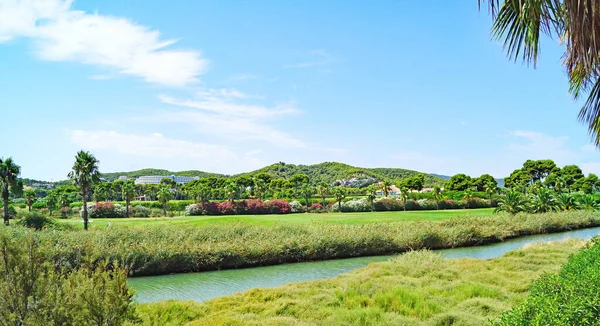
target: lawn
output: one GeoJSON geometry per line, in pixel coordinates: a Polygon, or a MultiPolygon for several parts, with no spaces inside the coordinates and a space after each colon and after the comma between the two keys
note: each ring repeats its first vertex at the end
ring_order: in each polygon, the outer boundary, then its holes
{"type": "MultiPolygon", "coordinates": [[[[209,225],[229,223],[245,223],[257,225],[273,225],[283,223],[297,224],[301,223],[322,222],[334,224],[358,224],[415,221],[438,221],[458,217],[475,217],[492,215],[493,209],[484,209],[443,210],[435,211],[414,211],[374,212],[346,213],[313,213],[278,215],[247,215],[215,216],[186,216],[167,218],[118,218],[92,219],[91,228],[106,227],[110,221],[111,226],[169,225],[183,224],[188,225],[209,225]]],[[[82,219],[67,219],[60,222],[82,226],[82,219]]]]}

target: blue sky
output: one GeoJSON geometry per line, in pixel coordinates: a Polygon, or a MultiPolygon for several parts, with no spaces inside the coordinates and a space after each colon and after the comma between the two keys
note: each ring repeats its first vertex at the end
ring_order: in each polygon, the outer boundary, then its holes
{"type": "Polygon", "coordinates": [[[489,37],[491,20],[486,10],[478,12],[477,1],[310,1],[129,1],[0,0],[0,111],[2,115],[0,156],[12,156],[22,167],[23,177],[58,180],[66,177],[77,149],[90,150],[99,158],[101,171],[112,172],[150,167],[177,170],[195,169],[223,173],[243,172],[281,161],[303,165],[333,160],[364,167],[399,167],[433,173],[505,176],[527,159],[554,159],[559,165],[578,164],[587,172],[600,173],[600,156],[590,144],[586,128],[577,121],[579,106],[568,93],[567,77],[560,64],[563,48],[555,41],[545,39],[537,69],[507,60],[500,45],[489,37]]]}

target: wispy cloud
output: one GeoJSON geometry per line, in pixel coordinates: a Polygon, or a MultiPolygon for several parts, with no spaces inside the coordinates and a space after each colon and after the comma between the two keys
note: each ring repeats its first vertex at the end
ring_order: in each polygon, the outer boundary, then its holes
{"type": "Polygon", "coordinates": [[[36,55],[43,60],[54,61],[70,61],[99,66],[113,70],[119,74],[137,76],[148,82],[169,86],[179,87],[197,81],[197,77],[206,70],[208,63],[198,51],[167,49],[178,41],[171,39],[162,39],[160,33],[145,26],[137,24],[125,18],[86,13],[71,8],[72,0],[4,0],[0,6],[0,42],[5,42],[20,37],[29,38],[33,41],[36,55]]]}
{"type": "Polygon", "coordinates": [[[309,53],[311,58],[309,60],[293,64],[285,65],[284,68],[306,68],[329,65],[336,62],[336,58],[324,50],[314,50],[309,53]]]}
{"type": "Polygon", "coordinates": [[[575,156],[575,153],[567,148],[566,145],[568,138],[563,136],[554,136],[539,132],[529,131],[512,131],[508,134],[514,141],[507,146],[508,150],[514,153],[522,156],[526,156],[530,159],[544,159],[551,158],[560,162],[567,161],[575,156]]]}
{"type": "Polygon", "coordinates": [[[164,94],[158,96],[159,100],[164,103],[177,106],[197,109],[217,114],[251,119],[260,118],[272,118],[280,116],[300,113],[300,110],[294,107],[292,103],[283,103],[271,108],[260,105],[255,105],[237,102],[238,100],[250,98],[251,96],[234,89],[210,89],[198,92],[194,99],[177,99],[164,94]]]}

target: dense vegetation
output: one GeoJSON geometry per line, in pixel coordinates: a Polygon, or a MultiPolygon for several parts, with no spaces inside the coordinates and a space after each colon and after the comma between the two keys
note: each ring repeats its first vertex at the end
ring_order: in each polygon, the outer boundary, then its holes
{"type": "Polygon", "coordinates": [[[563,266],[558,274],[547,274],[535,282],[526,301],[503,315],[496,325],[597,325],[600,319],[600,239],[596,239],[583,250],[570,258],[568,262],[563,266]]]}
{"type": "MultiPolygon", "coordinates": [[[[261,225],[235,223],[206,225],[200,228],[192,225],[159,225],[155,226],[94,228],[87,232],[63,230],[42,231],[39,236],[41,245],[54,259],[70,266],[77,266],[83,249],[98,259],[118,260],[134,275],[150,275],[279,264],[283,263],[399,253],[414,249],[426,248],[435,249],[476,245],[524,235],[554,232],[600,225],[600,215],[588,212],[568,212],[528,215],[501,215],[478,217],[464,217],[436,222],[419,221],[413,222],[357,224],[353,225],[316,223],[261,225]]],[[[22,236],[8,228],[1,228],[0,232],[9,233],[14,239],[22,236]]]]}
{"type": "Polygon", "coordinates": [[[372,263],[366,267],[331,279],[291,284],[271,289],[254,289],[247,292],[215,299],[205,303],[170,301],[139,305],[137,310],[143,324],[150,325],[483,325],[525,298],[531,281],[545,272],[556,272],[569,255],[575,253],[582,245],[581,240],[570,241],[536,245],[508,253],[499,258],[489,260],[467,259],[443,259],[436,254],[425,251],[411,252],[386,262],[372,263]]]}
{"type": "Polygon", "coordinates": [[[0,232],[0,305],[0,325],[103,325],[107,326],[120,325],[127,319],[133,318],[132,293],[128,288],[126,280],[127,274],[125,270],[116,265],[109,266],[106,262],[90,260],[88,254],[89,250],[81,249],[76,268],[61,260],[53,260],[47,256],[47,251],[41,243],[38,233],[21,228],[11,227],[0,232]]]}
{"type": "Polygon", "coordinates": [[[122,172],[102,173],[101,177],[110,181],[116,181],[119,177],[124,176],[130,179],[134,179],[141,176],[169,176],[173,175],[205,178],[210,177],[225,177],[225,175],[214,173],[200,171],[194,170],[174,172],[163,169],[159,169],[147,168],[148,169],[135,170],[137,171],[122,172]]]}

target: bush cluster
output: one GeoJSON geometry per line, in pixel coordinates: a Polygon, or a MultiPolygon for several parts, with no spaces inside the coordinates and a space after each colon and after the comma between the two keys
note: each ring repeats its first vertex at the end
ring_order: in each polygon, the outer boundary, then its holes
{"type": "Polygon", "coordinates": [[[210,215],[222,215],[263,214],[287,214],[292,212],[291,206],[288,202],[281,200],[272,200],[268,201],[254,200],[246,200],[248,201],[232,202],[210,202],[202,204],[191,204],[185,207],[185,214],[189,216],[210,215]]]}
{"type": "MultiPolygon", "coordinates": [[[[103,203],[96,203],[88,204],[87,208],[88,212],[88,218],[123,218],[127,216],[126,208],[119,204],[115,204],[111,202],[105,202],[103,203]]],[[[83,216],[83,210],[80,210],[80,215],[83,216]]]]}
{"type": "Polygon", "coordinates": [[[525,302],[506,313],[493,324],[501,325],[597,325],[600,318],[600,239],[596,238],[590,245],[579,253],[573,256],[569,260],[562,268],[558,275],[552,274],[546,274],[533,284],[529,296],[525,302]]]}

